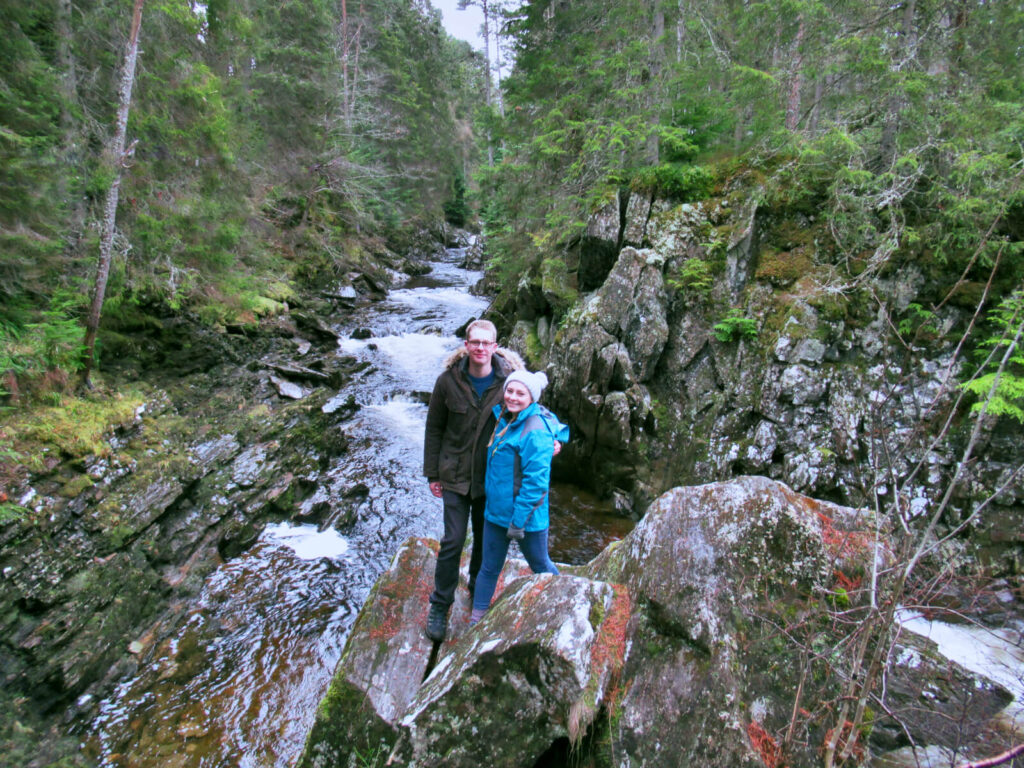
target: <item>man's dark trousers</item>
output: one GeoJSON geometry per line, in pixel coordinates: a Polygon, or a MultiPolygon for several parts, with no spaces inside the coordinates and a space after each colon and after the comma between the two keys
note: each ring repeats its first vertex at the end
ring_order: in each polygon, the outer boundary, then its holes
{"type": "Polygon", "coordinates": [[[482,496],[473,500],[469,496],[445,490],[442,495],[444,514],[444,532],[435,566],[435,587],[429,599],[430,604],[439,605],[446,609],[453,603],[458,582],[461,553],[465,543],[468,524],[472,525],[472,549],[469,567],[469,582],[471,590],[481,565],[483,516],[486,499],[482,496]]]}

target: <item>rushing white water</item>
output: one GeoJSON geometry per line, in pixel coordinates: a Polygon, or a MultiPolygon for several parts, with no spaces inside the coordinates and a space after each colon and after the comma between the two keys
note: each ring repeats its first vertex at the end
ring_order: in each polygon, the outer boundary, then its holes
{"type": "Polygon", "coordinates": [[[424,436],[424,424],[427,406],[406,397],[397,397],[386,402],[370,406],[369,410],[377,415],[385,427],[418,449],[422,448],[424,436]]]}
{"type": "Polygon", "coordinates": [[[898,615],[902,627],[935,642],[939,653],[970,671],[988,678],[1002,686],[1015,697],[1003,712],[1001,718],[1016,731],[1024,734],[1024,643],[1024,637],[1021,632],[1010,628],[991,629],[971,624],[953,624],[927,619],[919,614],[903,609],[898,615]]]}
{"type": "Polygon", "coordinates": [[[279,523],[267,525],[261,537],[267,542],[277,542],[289,548],[295,555],[304,560],[313,560],[319,558],[340,558],[348,551],[349,545],[348,539],[332,528],[321,531],[315,525],[279,523]]]}
{"type": "Polygon", "coordinates": [[[390,335],[363,340],[347,339],[340,342],[339,346],[342,351],[369,360],[389,371],[396,372],[415,390],[430,390],[444,359],[461,343],[453,336],[443,336],[418,333],[390,335]]]}

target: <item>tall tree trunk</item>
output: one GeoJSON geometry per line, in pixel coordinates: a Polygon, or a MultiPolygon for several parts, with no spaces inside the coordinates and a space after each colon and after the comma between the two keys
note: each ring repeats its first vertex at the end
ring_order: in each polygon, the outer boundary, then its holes
{"type": "Polygon", "coordinates": [[[916,29],[913,24],[916,8],[916,0],[907,0],[903,7],[903,14],[901,24],[901,45],[896,47],[897,55],[904,55],[906,59],[895,63],[892,69],[897,80],[887,101],[883,127],[880,143],[878,166],[883,170],[890,167],[895,158],[897,147],[897,137],[903,105],[902,85],[899,81],[901,72],[906,61],[912,61],[916,56],[917,40],[916,29]]]}
{"type": "Polygon", "coordinates": [[[964,53],[967,47],[966,38],[966,31],[970,14],[970,7],[967,0],[955,0],[949,10],[952,39],[949,72],[949,92],[951,96],[958,95],[961,89],[961,82],[963,75],[963,61],[964,53]]]}
{"type": "MultiPolygon", "coordinates": [[[[62,137],[62,147],[61,152],[64,165],[68,168],[77,168],[81,165],[76,141],[75,124],[71,108],[78,100],[77,75],[73,51],[73,34],[71,22],[72,9],[70,0],[56,0],[55,28],[57,41],[57,60],[61,75],[61,105],[60,122],[62,137]]],[[[58,175],[60,186],[58,194],[68,204],[68,251],[72,254],[77,253],[84,226],[86,208],[81,193],[68,187],[68,173],[58,175]]]]}
{"type": "Polygon", "coordinates": [[[686,39],[686,29],[685,25],[686,19],[686,9],[684,0],[678,0],[675,30],[676,44],[676,53],[675,60],[677,65],[682,63],[684,48],[684,42],[686,39]]]}
{"type": "Polygon", "coordinates": [[[803,56],[801,47],[805,31],[805,24],[802,17],[799,22],[796,38],[794,44],[793,70],[790,83],[786,112],[785,125],[788,130],[795,131],[799,122],[802,84],[803,78],[803,56]]]}
{"type": "MultiPolygon", "coordinates": [[[[485,47],[485,96],[486,104],[489,109],[492,105],[491,76],[490,42],[489,23],[489,11],[488,0],[480,0],[483,13],[483,27],[485,47]]],[[[493,135],[489,127],[487,140],[488,150],[488,166],[493,168],[494,162],[493,135]]]]}
{"type": "Polygon", "coordinates": [[[94,349],[110,268],[121,177],[126,157],[126,132],[138,51],[138,41],[144,0],[134,0],[133,14],[119,91],[119,102],[114,137],[106,153],[105,164],[113,172],[105,203],[97,271],[91,305],[86,320],[82,382],[83,386],[89,386],[91,372],[94,365],[94,349]]]}
{"type": "Polygon", "coordinates": [[[808,133],[812,135],[816,134],[818,130],[821,110],[820,104],[823,97],[823,80],[820,76],[815,79],[814,98],[814,102],[808,122],[808,133]]]}
{"type": "MultiPolygon", "coordinates": [[[[505,115],[503,100],[501,89],[502,73],[502,37],[500,24],[496,23],[495,34],[495,50],[496,86],[496,97],[499,114],[503,119],[505,115]]],[[[497,21],[502,10],[499,4],[496,6],[492,4],[492,11],[497,21]]]]}
{"type": "Polygon", "coordinates": [[[662,72],[664,64],[664,45],[665,15],[660,0],[654,0],[652,23],[652,38],[650,66],[650,82],[648,88],[648,122],[650,127],[646,144],[646,160],[653,165],[658,163],[660,151],[659,128],[660,122],[659,111],[663,102],[662,85],[662,72]]]}
{"type": "Polygon", "coordinates": [[[348,64],[350,49],[350,43],[348,27],[347,0],[341,0],[341,6],[342,24],[341,28],[342,46],[342,89],[343,111],[346,133],[350,133],[352,128],[350,100],[351,96],[349,79],[348,64]]]}
{"type": "MultiPolygon", "coordinates": [[[[461,11],[471,6],[480,6],[483,16],[484,56],[485,66],[484,76],[485,98],[485,103],[489,110],[493,104],[491,75],[492,73],[490,35],[490,23],[491,10],[489,0],[458,0],[457,6],[461,11]]],[[[494,166],[493,136],[490,127],[487,131],[487,142],[488,166],[494,166]]]]}

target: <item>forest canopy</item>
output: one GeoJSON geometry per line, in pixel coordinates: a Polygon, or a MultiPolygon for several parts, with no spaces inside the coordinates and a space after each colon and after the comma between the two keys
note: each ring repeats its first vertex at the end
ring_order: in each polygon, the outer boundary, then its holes
{"type": "MultiPolygon", "coordinates": [[[[149,0],[143,11],[112,260],[104,323],[136,323],[140,314],[189,312],[210,325],[256,317],[285,301],[296,282],[341,272],[366,260],[376,246],[441,217],[455,178],[465,176],[478,154],[472,127],[482,75],[479,54],[443,33],[438,12],[426,5],[404,1],[253,0],[197,4],[182,0],[149,0]]],[[[0,8],[5,40],[0,53],[0,370],[27,382],[55,367],[73,373],[80,354],[81,320],[95,270],[101,209],[114,172],[102,159],[112,135],[132,4],[113,0],[41,3],[14,0],[0,8]]]]}
{"type": "Polygon", "coordinates": [[[631,0],[539,0],[509,12],[505,28],[517,62],[504,87],[506,120],[500,124],[500,160],[484,175],[492,249],[511,275],[562,251],[581,235],[590,216],[622,189],[665,200],[692,202],[722,191],[729,178],[747,171],[762,182],[768,204],[795,214],[824,216],[828,238],[817,242],[821,252],[854,274],[875,273],[894,259],[911,259],[943,274],[950,288],[959,278],[984,281],[996,258],[1001,259],[1000,287],[1017,287],[1024,273],[1021,244],[1024,227],[1024,50],[1020,45],[1024,8],[1020,2],[906,0],[902,3],[795,0],[780,3],[723,1],[666,3],[631,0]]]}

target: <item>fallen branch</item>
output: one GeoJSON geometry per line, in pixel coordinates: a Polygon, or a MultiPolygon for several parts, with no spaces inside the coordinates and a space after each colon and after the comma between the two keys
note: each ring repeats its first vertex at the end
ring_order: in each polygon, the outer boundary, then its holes
{"type": "Polygon", "coordinates": [[[961,764],[958,768],[989,768],[1007,763],[1016,757],[1024,753],[1024,743],[1017,745],[1005,752],[995,756],[978,761],[961,764]]]}

